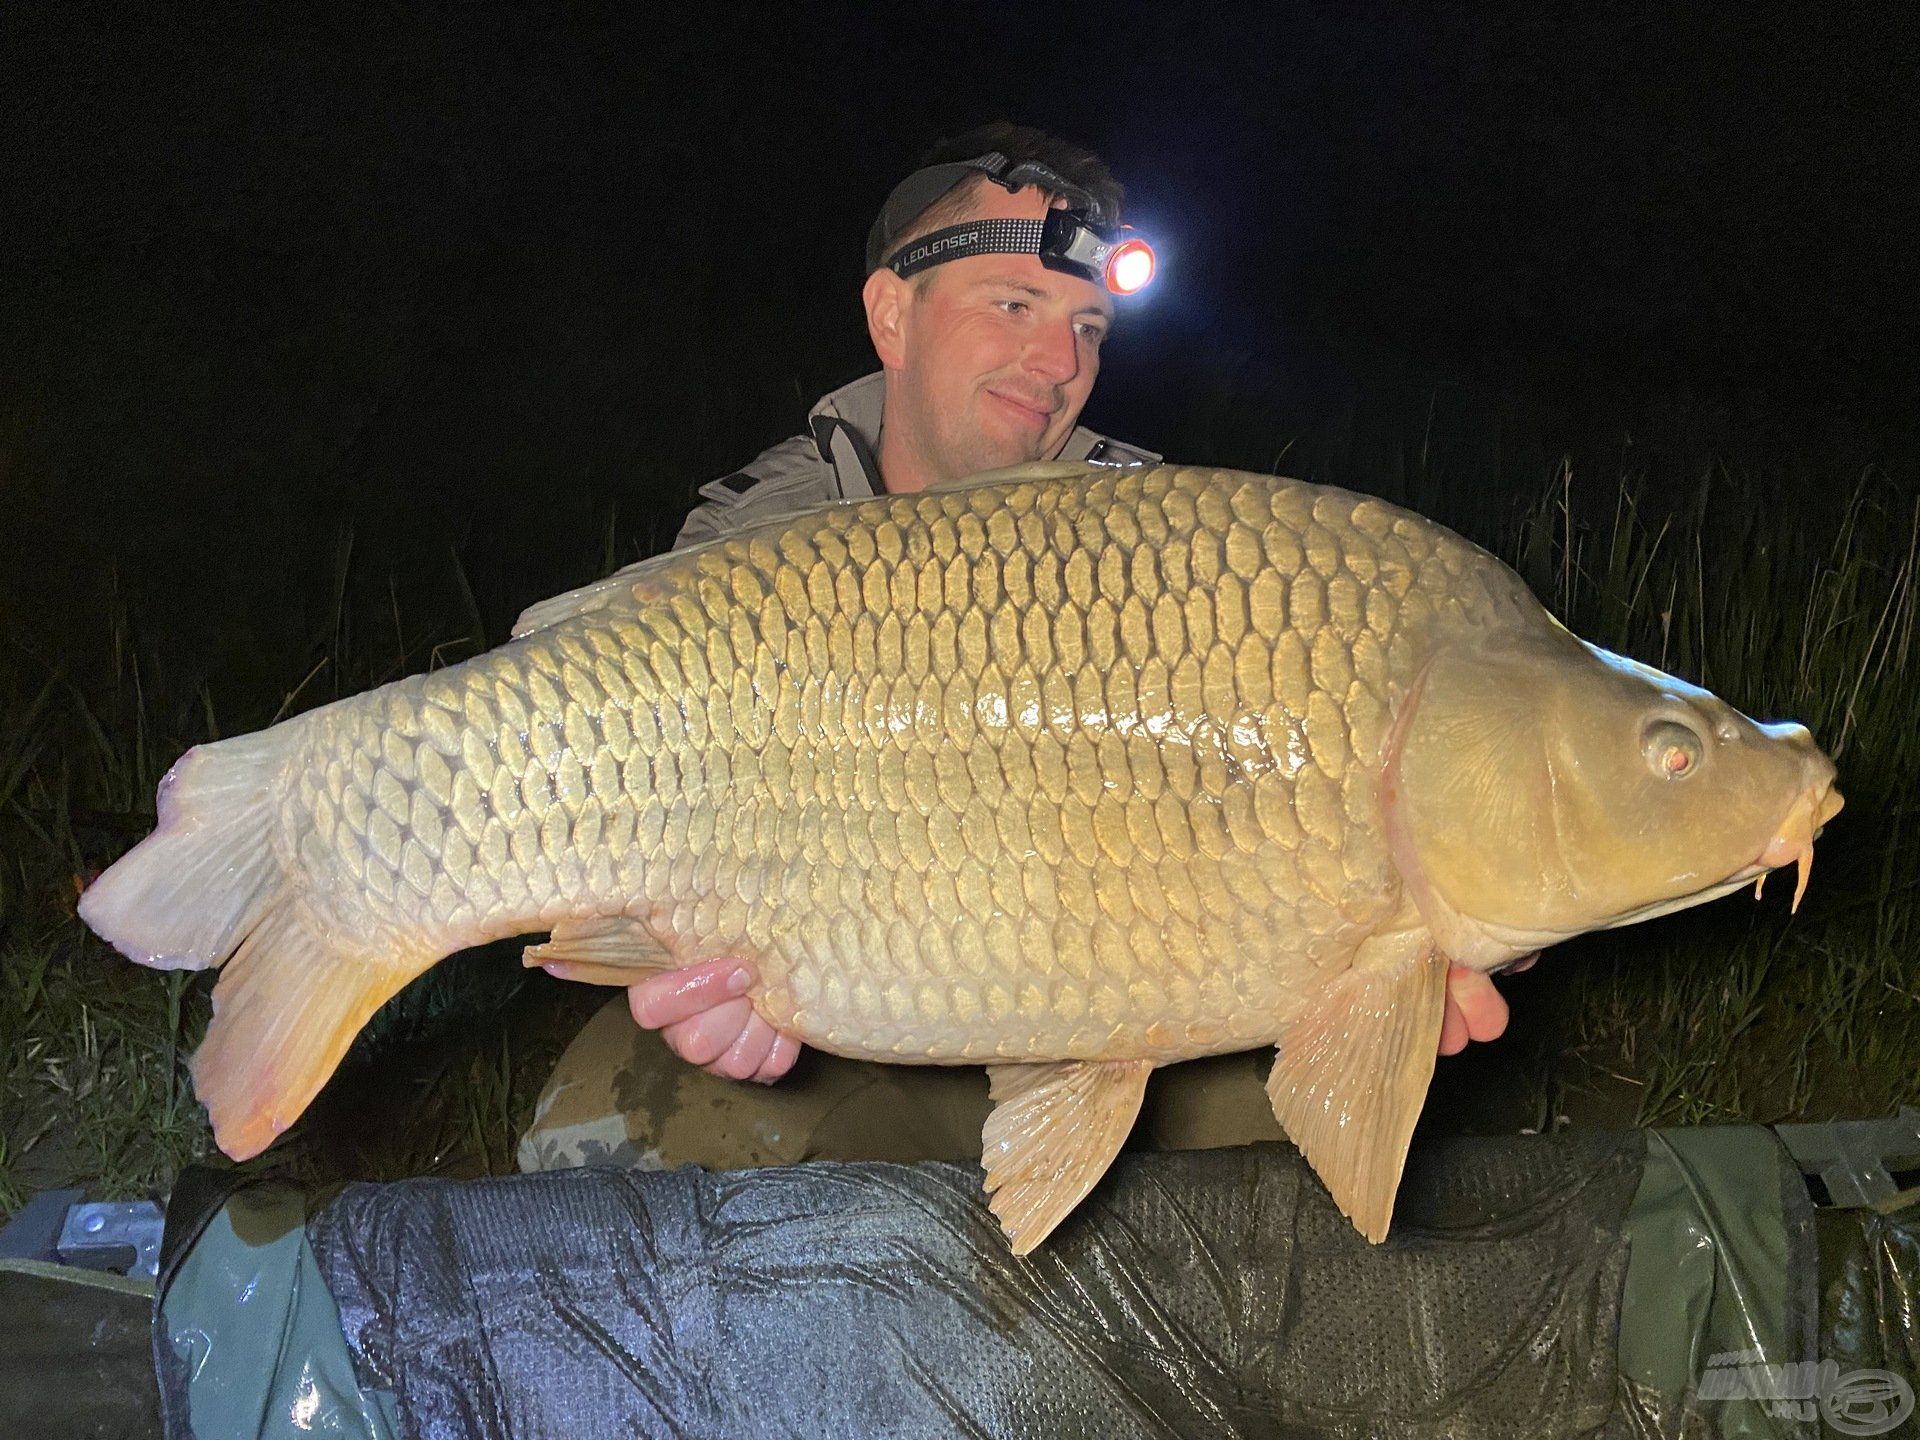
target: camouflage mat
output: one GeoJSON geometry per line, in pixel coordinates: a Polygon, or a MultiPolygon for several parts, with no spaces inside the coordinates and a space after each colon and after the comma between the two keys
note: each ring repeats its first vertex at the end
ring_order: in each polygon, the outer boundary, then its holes
{"type": "Polygon", "coordinates": [[[1292,1436],[1322,1440],[1567,1440],[1698,1433],[1643,1427],[1624,1404],[1613,1348],[1629,1246],[1622,1226],[1640,1174],[1641,1137],[1630,1133],[1509,1142],[1455,1141],[1427,1149],[1402,1197],[1406,1213],[1387,1245],[1366,1245],[1289,1148],[1265,1145],[1187,1154],[1123,1156],[1096,1192],[1033,1257],[1010,1258],[970,1165],[829,1162],[715,1174],[688,1167],[664,1174],[594,1168],[484,1180],[349,1187],[308,1228],[363,1384],[396,1398],[404,1433],[426,1440],[601,1434],[681,1436],[1292,1436]]]}

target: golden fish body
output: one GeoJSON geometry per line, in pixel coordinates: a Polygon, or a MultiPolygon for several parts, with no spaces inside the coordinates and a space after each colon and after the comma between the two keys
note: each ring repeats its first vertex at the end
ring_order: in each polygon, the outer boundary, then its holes
{"type": "Polygon", "coordinates": [[[1400,901],[1379,811],[1380,754],[1398,698],[1420,666],[1435,619],[1508,616],[1532,604],[1503,568],[1446,532],[1373,499],[1263,477],[1165,468],[996,484],[832,508],[786,528],[654,562],[622,594],[466,664],[406,681],[316,715],[274,842],[319,914],[375,951],[407,950],[424,933],[440,951],[611,912],[637,919],[679,963],[744,953],[760,964],[760,1013],[808,1042],[844,1055],[886,1060],[1179,1059],[1270,1043],[1317,966],[1341,966],[1400,901]]]}
{"type": "MultiPolygon", "coordinates": [[[[1123,469],[1056,464],[933,491],[831,506],[648,562],[531,610],[507,646],[186,756],[163,787],[158,845],[189,816],[226,806],[236,836],[206,920],[157,922],[156,885],[130,856],[83,901],[94,927],[148,964],[230,965],[195,1077],[230,1154],[257,1152],[305,1106],[374,1008],[442,955],[488,940],[548,928],[554,955],[604,980],[727,954],[758,963],[754,1007],[774,1025],[835,1054],[901,1062],[997,1064],[988,1163],[1003,1222],[1028,1247],[1098,1178],[1111,1149],[1059,1193],[1001,1204],[1017,1192],[1050,1189],[1049,1117],[1077,1119],[1117,1150],[1152,1064],[1282,1042],[1274,1103],[1323,1174],[1350,1169],[1342,1100],[1371,1067],[1393,1076],[1384,1131],[1409,1131],[1430,1072],[1446,965],[1433,926],[1463,934],[1445,855],[1394,817],[1396,746],[1435,656],[1542,646],[1550,661],[1577,648],[1504,565],[1439,526],[1376,499],[1273,477],[1191,468],[1123,469]]],[[[1431,740],[1410,751],[1408,810],[1437,786],[1431,740]]],[[[1400,1165],[1353,1203],[1380,1232],[1400,1165]]],[[[1455,948],[1499,959],[1478,930],[1455,948]]],[[[1463,684],[1440,676],[1436,711],[1463,684]]]]}

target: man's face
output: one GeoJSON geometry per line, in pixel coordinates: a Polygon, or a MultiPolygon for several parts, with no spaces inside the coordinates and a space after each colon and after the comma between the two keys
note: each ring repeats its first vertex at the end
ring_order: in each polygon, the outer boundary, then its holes
{"type": "MultiPolygon", "coordinates": [[[[1101,343],[1112,323],[1113,302],[1103,286],[1043,267],[1036,255],[984,255],[947,262],[929,270],[923,290],[899,281],[898,331],[891,349],[876,332],[876,346],[891,371],[886,427],[905,426],[904,438],[926,472],[940,481],[1059,454],[1097,378],[1101,343]]],[[[1049,201],[1030,185],[1010,194],[995,184],[980,185],[972,218],[1040,219],[1049,201]]]]}

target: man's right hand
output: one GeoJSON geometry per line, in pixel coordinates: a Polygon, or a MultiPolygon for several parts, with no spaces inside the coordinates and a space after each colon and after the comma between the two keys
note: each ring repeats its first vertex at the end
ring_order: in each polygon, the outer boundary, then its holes
{"type": "MultiPolygon", "coordinates": [[[[1455,963],[1450,966],[1439,1052],[1443,1056],[1457,1054],[1474,1041],[1491,1041],[1503,1034],[1508,1023],[1509,1006],[1489,975],[1455,963]]],[[[1503,968],[1503,973],[1517,973],[1531,967],[1538,958],[1536,954],[1518,960],[1503,968]]]]}
{"type": "Polygon", "coordinates": [[[801,1048],[799,1040],[776,1029],[756,1013],[745,993],[758,979],[754,966],[744,960],[723,958],[658,974],[629,987],[629,1006],[634,1019],[643,1028],[657,1030],[680,1058],[725,1078],[771,1084],[793,1067],[801,1048]]]}

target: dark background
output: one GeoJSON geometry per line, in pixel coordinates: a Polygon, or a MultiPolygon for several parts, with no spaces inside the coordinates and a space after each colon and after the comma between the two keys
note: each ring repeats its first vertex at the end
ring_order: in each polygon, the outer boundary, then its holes
{"type": "Polygon", "coordinates": [[[1912,482],[1916,408],[1916,95],[1920,7],[1817,5],[1274,6],[1263,17],[1179,5],[665,11],[644,5],[348,4],[187,8],[163,18],[35,4],[0,9],[0,599],[8,664],[104,666],[116,624],[187,695],[203,679],[235,729],[262,722],[245,690],[282,695],[305,673],[341,588],[391,607],[397,649],[475,621],[496,644],[519,607],[670,542],[693,488],[794,430],[816,395],[875,367],[857,304],[862,239],[884,194],[939,135],[1002,117],[1055,129],[1105,153],[1130,188],[1129,219],[1159,242],[1163,278],[1123,318],[1087,421],[1178,458],[1270,468],[1423,498],[1410,466],[1482,491],[1481,530],[1568,455],[1609,505],[1624,465],[1682,504],[1712,460],[1814,512],[1869,464],[1912,482]]]}

